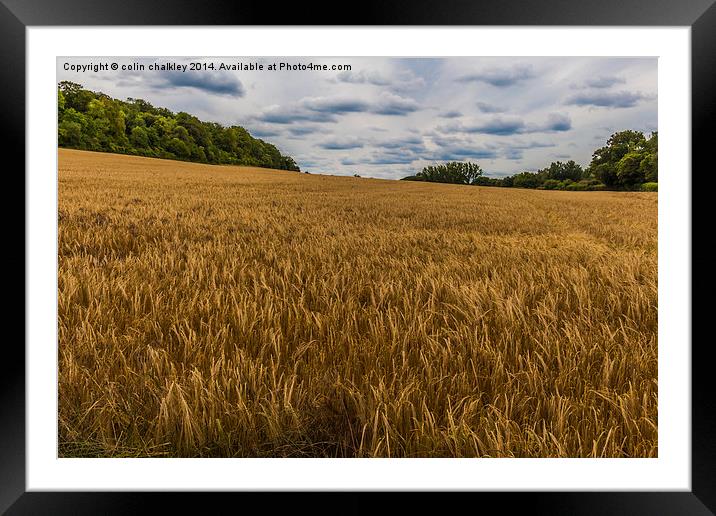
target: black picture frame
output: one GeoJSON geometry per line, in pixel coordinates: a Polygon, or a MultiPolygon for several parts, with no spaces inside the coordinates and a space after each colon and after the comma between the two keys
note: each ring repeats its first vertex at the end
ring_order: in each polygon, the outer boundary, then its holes
{"type": "MultiPolygon", "coordinates": [[[[101,3],[88,0],[0,0],[1,116],[7,133],[4,137],[5,148],[21,159],[19,165],[5,168],[6,176],[24,170],[25,128],[25,31],[28,26],[101,25],[332,25],[388,25],[635,26],[691,26],[692,119],[692,170],[709,171],[710,129],[715,117],[716,0],[492,0],[471,0],[392,2],[363,1],[340,14],[336,2],[282,3],[233,1],[195,2],[187,0],[125,0],[101,3]]],[[[131,493],[25,492],[25,353],[17,339],[6,338],[4,345],[5,368],[0,377],[0,510],[12,514],[120,514],[153,511],[151,502],[160,502],[163,512],[201,508],[201,513],[211,514],[228,501],[231,512],[252,506],[257,493],[131,493]]],[[[507,511],[558,514],[716,514],[716,422],[716,400],[711,379],[710,340],[698,340],[694,331],[691,344],[692,364],[692,490],[688,492],[586,492],[468,493],[470,507],[492,501],[507,511]]],[[[291,497],[292,508],[347,513],[373,512],[373,493],[350,493],[334,503],[324,498],[334,496],[323,492],[320,503],[307,493],[291,497]]],[[[711,281],[707,274],[692,287],[692,318],[694,330],[704,325],[711,307],[695,302],[699,293],[710,292],[711,281]]],[[[697,196],[708,195],[708,187],[692,189],[692,235],[707,235],[709,217],[696,215],[697,196]]],[[[425,508],[425,493],[415,493],[400,502],[403,511],[425,508]]],[[[708,244],[707,238],[692,239],[692,267],[702,264],[696,251],[708,244]]],[[[25,269],[25,245],[22,252],[10,254],[10,270],[25,269]]],[[[17,219],[17,209],[4,202],[6,221],[17,219]]],[[[451,499],[457,508],[465,500],[451,499]]],[[[273,495],[271,504],[285,497],[273,495]]]]}

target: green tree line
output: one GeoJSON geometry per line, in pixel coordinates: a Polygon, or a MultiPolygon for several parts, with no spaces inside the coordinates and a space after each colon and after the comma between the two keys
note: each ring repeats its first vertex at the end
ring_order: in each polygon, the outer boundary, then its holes
{"type": "Polygon", "coordinates": [[[483,173],[482,169],[477,164],[468,162],[449,162],[449,163],[425,167],[422,171],[418,173],[414,176],[410,176],[402,179],[407,180],[473,185],[477,184],[482,177],[483,173]]]}
{"type": "Polygon", "coordinates": [[[141,99],[128,98],[125,102],[115,99],[105,94],[84,89],[81,85],[63,80],[58,86],[58,146],[64,147],[215,164],[243,165],[297,171],[301,171],[292,157],[283,155],[275,146],[260,139],[252,137],[247,130],[239,126],[225,127],[217,123],[201,121],[196,117],[184,112],[174,113],[166,108],[156,107],[141,99]]]}
{"type": "Polygon", "coordinates": [[[585,168],[571,160],[566,162],[557,161],[536,172],[523,172],[502,178],[485,177],[480,167],[475,163],[458,162],[429,166],[414,175],[403,178],[405,180],[488,186],[511,187],[556,190],[635,190],[656,191],[658,187],[658,132],[653,132],[648,138],[640,131],[626,130],[612,134],[604,146],[594,151],[590,165],[585,168]]]}

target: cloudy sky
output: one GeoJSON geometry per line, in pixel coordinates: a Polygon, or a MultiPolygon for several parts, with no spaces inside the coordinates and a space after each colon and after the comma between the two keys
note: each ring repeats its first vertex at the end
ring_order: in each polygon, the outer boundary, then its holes
{"type": "Polygon", "coordinates": [[[651,132],[657,129],[657,58],[550,57],[478,58],[223,58],[57,58],[58,81],[69,80],[120,99],[142,98],[157,106],[190,113],[203,120],[241,126],[295,158],[302,170],[318,173],[397,179],[417,172],[425,165],[447,161],[475,161],[487,174],[497,177],[526,170],[534,171],[556,160],[573,160],[587,166],[593,151],[615,131],[629,129],[651,132]],[[185,65],[190,62],[213,63],[216,70],[195,71],[149,70],[150,65],[172,63],[185,65]],[[328,70],[268,70],[272,63],[328,65],[328,70]],[[114,63],[120,65],[120,70],[65,70],[70,65],[114,63]],[[229,65],[261,63],[264,70],[219,71],[220,63],[229,65]],[[144,64],[144,70],[121,70],[121,65],[144,64]],[[345,68],[332,70],[334,64],[345,68]]]}

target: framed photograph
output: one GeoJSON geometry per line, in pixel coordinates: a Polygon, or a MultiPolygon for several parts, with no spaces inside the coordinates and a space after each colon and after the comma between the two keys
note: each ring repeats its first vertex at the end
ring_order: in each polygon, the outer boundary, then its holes
{"type": "Polygon", "coordinates": [[[692,267],[694,223],[692,169],[705,166],[707,129],[713,120],[716,11],[711,0],[653,3],[630,1],[562,5],[555,1],[412,4],[408,7],[364,5],[347,26],[304,6],[277,13],[268,5],[127,2],[115,5],[5,1],[0,8],[7,149],[24,156],[25,228],[25,344],[3,376],[1,509],[9,514],[137,512],[149,498],[187,510],[186,492],[200,493],[196,507],[257,492],[349,492],[344,507],[353,512],[369,511],[373,491],[465,492],[542,514],[714,514],[713,388],[706,382],[707,344],[691,336],[700,306],[692,302],[692,267]]]}

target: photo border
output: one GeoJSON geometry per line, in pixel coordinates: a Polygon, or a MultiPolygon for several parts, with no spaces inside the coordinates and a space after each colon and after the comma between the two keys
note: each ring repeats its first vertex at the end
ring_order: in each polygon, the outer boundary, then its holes
{"type": "MultiPolygon", "coordinates": [[[[562,0],[493,0],[478,2],[457,1],[434,4],[420,0],[405,6],[363,1],[350,20],[359,25],[456,25],[691,26],[692,102],[692,170],[699,166],[707,171],[706,156],[711,146],[709,130],[714,118],[716,80],[711,76],[716,68],[716,6],[714,0],[680,1],[610,0],[602,2],[570,2],[568,9],[562,0]]],[[[81,0],[0,0],[0,51],[2,55],[2,112],[7,131],[5,137],[6,149],[25,149],[25,113],[26,27],[41,25],[187,25],[261,25],[267,22],[278,25],[336,25],[330,14],[336,8],[332,5],[290,4],[279,9],[269,4],[241,4],[228,2],[197,3],[184,0],[153,2],[134,0],[102,4],[81,0]]],[[[692,346],[692,492],[476,493],[468,494],[509,506],[509,510],[543,513],[598,514],[618,513],[641,514],[713,514],[716,509],[716,448],[714,444],[716,403],[710,378],[709,343],[696,341],[701,345],[692,346]]],[[[188,510],[194,502],[206,513],[215,505],[257,495],[250,493],[203,493],[190,496],[186,493],[129,493],[25,492],[25,352],[9,338],[2,382],[0,413],[0,512],[10,508],[9,514],[64,513],[84,514],[137,512],[148,509],[150,500],[160,502],[166,511],[173,505],[188,510]]],[[[374,506],[372,493],[350,493],[347,501],[341,501],[341,512],[361,512],[374,506]]],[[[709,219],[694,216],[695,195],[704,195],[707,188],[692,189],[692,236],[709,219]]],[[[291,505],[305,503],[307,508],[320,509],[306,493],[291,497],[291,505]]],[[[692,322],[705,319],[708,306],[693,303],[692,322]]],[[[404,509],[425,507],[424,496],[414,493],[404,509]]],[[[710,285],[707,274],[692,289],[692,300],[697,292],[705,293],[710,285]]],[[[692,238],[692,266],[698,246],[708,245],[692,238]]],[[[27,281],[26,256],[23,244],[22,265],[27,281]]],[[[13,213],[8,203],[6,220],[13,213]]],[[[9,262],[20,261],[15,252],[9,262]]],[[[25,156],[19,152],[23,170],[25,156]]]]}

